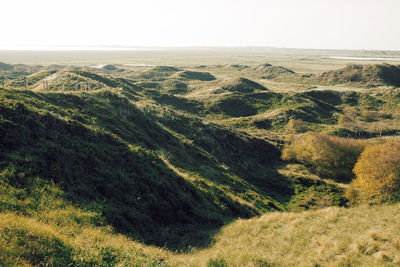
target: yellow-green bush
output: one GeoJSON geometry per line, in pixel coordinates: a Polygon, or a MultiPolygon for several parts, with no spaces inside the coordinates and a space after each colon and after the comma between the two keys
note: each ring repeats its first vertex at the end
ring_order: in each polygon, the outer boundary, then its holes
{"type": "Polygon", "coordinates": [[[363,149],[364,145],[362,142],[354,139],[350,139],[335,137],[313,132],[309,132],[301,135],[294,136],[290,144],[286,145],[282,152],[282,159],[287,160],[294,160],[305,164],[309,166],[318,174],[324,177],[336,179],[344,181],[349,180],[353,177],[352,170],[357,160],[363,149]]]}
{"type": "Polygon", "coordinates": [[[363,198],[370,199],[374,198],[378,200],[390,199],[398,195],[400,187],[400,143],[386,142],[386,143],[367,146],[359,158],[353,170],[357,178],[351,183],[363,198]]]}

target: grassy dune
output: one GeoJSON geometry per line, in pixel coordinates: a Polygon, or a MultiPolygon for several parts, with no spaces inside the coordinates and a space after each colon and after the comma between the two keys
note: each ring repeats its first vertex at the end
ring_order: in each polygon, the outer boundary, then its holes
{"type": "Polygon", "coordinates": [[[400,262],[400,226],[397,222],[400,218],[400,204],[368,207],[360,207],[347,209],[341,208],[331,208],[315,211],[309,211],[298,213],[273,213],[249,220],[239,220],[223,228],[221,232],[215,237],[215,243],[211,248],[186,255],[175,255],[169,262],[174,266],[295,266],[398,266],[400,262]]]}
{"type": "Polygon", "coordinates": [[[30,67],[24,64],[20,73],[15,70],[16,65],[4,66],[13,76],[0,91],[0,266],[7,266],[215,266],[394,266],[400,264],[399,204],[343,208],[349,203],[343,194],[348,182],[355,177],[351,171],[355,158],[346,167],[346,181],[340,171],[334,182],[326,173],[318,171],[311,163],[294,157],[289,161],[282,161],[282,142],[306,136],[298,133],[310,130],[338,136],[345,142],[355,142],[350,137],[362,139],[385,138],[400,133],[399,90],[392,81],[382,85],[380,78],[371,74],[389,67],[365,67],[366,76],[378,83],[379,87],[350,90],[319,90],[320,83],[348,83],[346,74],[359,77],[360,68],[353,67],[319,76],[303,74],[296,69],[266,64],[258,60],[248,65],[178,66],[130,66],[119,65],[106,69],[65,67],[30,67]],[[25,92],[23,81],[26,74],[33,83],[25,92]],[[50,83],[48,88],[41,88],[44,79],[50,83]],[[324,75],[328,80],[317,80],[324,75]],[[85,84],[84,89],[75,84],[85,84]]]}
{"type": "Polygon", "coordinates": [[[360,65],[353,64],[345,67],[345,68],[333,71],[323,72],[318,78],[323,81],[333,84],[342,83],[354,83],[363,84],[364,86],[375,87],[383,84],[388,85],[400,86],[400,70],[398,66],[386,64],[360,65]]]}
{"type": "Polygon", "coordinates": [[[57,266],[71,264],[78,266],[193,266],[397,266],[400,262],[400,227],[398,223],[400,211],[400,204],[367,207],[366,206],[354,208],[328,208],[320,210],[297,213],[271,213],[257,218],[246,220],[240,219],[226,226],[216,235],[214,244],[203,250],[194,249],[191,253],[183,254],[172,253],[155,247],[145,246],[126,237],[113,233],[109,227],[96,227],[85,221],[85,215],[90,217],[94,215],[68,208],[37,219],[11,213],[0,213],[0,264],[4,266],[31,266],[37,264],[57,266]],[[60,220],[53,222],[48,217],[56,216],[60,220]]]}
{"type": "Polygon", "coordinates": [[[68,201],[75,207],[100,214],[97,220],[114,227],[116,231],[149,244],[167,247],[172,250],[186,250],[190,247],[204,247],[210,243],[212,234],[222,226],[238,218],[248,218],[268,211],[292,209],[310,191],[322,192],[329,189],[326,194],[315,194],[317,199],[326,195],[337,205],[344,205],[341,188],[310,179],[300,179],[296,176],[282,175],[273,166],[281,161],[278,149],[266,141],[216,125],[204,123],[198,119],[164,109],[149,102],[139,101],[125,90],[99,90],[89,93],[83,92],[66,94],[56,93],[37,93],[26,91],[1,89],[0,94],[0,130],[1,150],[0,157],[3,201],[0,205],[1,211],[15,212],[38,218],[47,211],[43,206],[26,204],[43,198],[38,192],[37,184],[60,187],[60,192],[54,200],[52,192],[48,204],[68,201]]]}

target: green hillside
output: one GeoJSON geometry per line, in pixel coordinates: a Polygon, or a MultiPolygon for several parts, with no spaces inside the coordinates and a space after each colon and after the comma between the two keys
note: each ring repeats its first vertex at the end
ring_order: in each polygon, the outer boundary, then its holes
{"type": "Polygon", "coordinates": [[[369,86],[390,85],[400,87],[400,70],[399,66],[387,64],[361,65],[351,64],[344,68],[337,70],[325,72],[321,74],[318,78],[320,81],[324,81],[330,83],[336,84],[341,83],[352,83],[361,84],[369,86]]]}
{"type": "MultiPolygon", "coordinates": [[[[278,83],[307,80],[324,84],[341,83],[341,79],[333,81],[329,74],[321,74],[327,79],[304,78],[287,68],[267,64],[250,66],[232,64],[227,66],[201,66],[202,72],[179,66],[136,66],[108,75],[110,71],[74,67],[51,69],[43,68],[28,75],[28,90],[24,90],[24,74],[10,79],[0,91],[0,266],[11,266],[191,266],[292,266],[395,265],[400,262],[396,218],[388,210],[397,211],[399,205],[344,208],[352,204],[344,195],[353,177],[352,167],[366,144],[383,142],[387,138],[395,139],[400,131],[399,89],[389,86],[355,91],[310,89],[304,90],[274,90],[278,83]],[[282,149],[301,141],[304,136],[316,136],[323,146],[325,141],[348,148],[346,144],[358,142],[362,145],[345,171],[346,179],[324,175],[324,168],[340,165],[345,154],[332,158],[331,166],[317,166],[319,153],[315,153],[304,159],[294,156],[282,160],[282,149]],[[308,131],[322,132],[318,134],[300,134],[308,131]],[[333,139],[332,135],[344,137],[333,139]]],[[[358,84],[366,87],[372,81],[382,84],[384,75],[387,85],[396,85],[394,76],[383,74],[379,79],[367,74],[358,84]]],[[[317,148],[323,156],[325,147],[317,148]]]]}
{"type": "MultiPolygon", "coordinates": [[[[325,187],[323,183],[309,183],[280,175],[273,166],[280,162],[280,152],[268,142],[213,125],[207,125],[196,119],[188,117],[150,105],[144,113],[136,107],[134,98],[126,98],[122,90],[113,92],[101,90],[90,93],[64,94],[56,93],[38,93],[2,89],[0,93],[1,103],[1,122],[0,126],[1,162],[4,194],[24,192],[22,199],[24,203],[32,198],[31,191],[38,183],[61,188],[61,197],[72,205],[100,213],[104,222],[113,226],[115,230],[147,243],[183,249],[189,245],[199,246],[209,242],[209,232],[238,217],[250,217],[271,210],[286,210],[293,196],[312,187],[325,187]],[[304,184],[300,192],[294,190],[296,184],[304,184]]],[[[44,212],[40,207],[23,206],[17,196],[5,197],[0,210],[18,212],[31,216],[44,212]]],[[[341,190],[332,188],[339,196],[341,190]]]]}
{"type": "Polygon", "coordinates": [[[235,79],[228,82],[220,89],[232,92],[245,93],[251,93],[255,91],[255,90],[259,90],[266,91],[267,89],[263,86],[255,82],[245,78],[240,77],[240,78],[235,79]]]}

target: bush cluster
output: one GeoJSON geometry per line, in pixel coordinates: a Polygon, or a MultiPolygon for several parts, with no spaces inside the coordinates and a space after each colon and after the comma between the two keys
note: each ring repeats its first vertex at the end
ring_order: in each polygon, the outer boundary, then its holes
{"type": "Polygon", "coordinates": [[[388,141],[377,144],[369,144],[365,142],[353,139],[335,137],[319,133],[311,132],[294,136],[291,142],[285,146],[282,152],[282,159],[287,160],[294,160],[302,163],[310,167],[314,172],[323,177],[337,180],[343,182],[351,182],[350,186],[345,195],[352,203],[369,202],[373,201],[378,202],[389,200],[396,200],[400,199],[400,143],[396,142],[388,141]]]}
{"type": "Polygon", "coordinates": [[[282,159],[287,160],[294,160],[307,165],[315,172],[321,176],[341,181],[349,181],[354,177],[352,170],[357,160],[363,149],[364,145],[362,142],[354,139],[341,138],[313,132],[307,132],[293,137],[291,142],[282,150],[282,159]]]}
{"type": "Polygon", "coordinates": [[[352,183],[352,187],[347,194],[349,199],[354,202],[359,202],[364,199],[380,201],[386,200],[399,199],[400,183],[400,143],[388,142],[367,146],[359,158],[353,170],[357,178],[352,183]]]}

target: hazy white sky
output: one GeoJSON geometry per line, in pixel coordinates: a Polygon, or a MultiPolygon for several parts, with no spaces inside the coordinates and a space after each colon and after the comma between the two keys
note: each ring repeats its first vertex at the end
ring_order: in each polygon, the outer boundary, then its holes
{"type": "Polygon", "coordinates": [[[377,49],[387,49],[400,50],[400,0],[195,0],[36,0],[1,0],[0,26],[0,49],[53,46],[116,45],[151,46],[263,46],[313,48],[377,49]]]}

